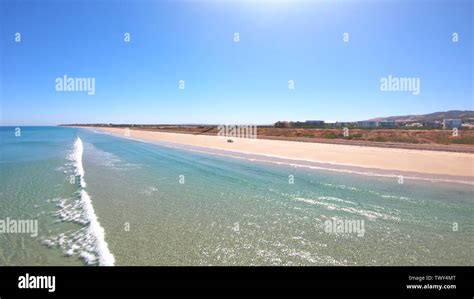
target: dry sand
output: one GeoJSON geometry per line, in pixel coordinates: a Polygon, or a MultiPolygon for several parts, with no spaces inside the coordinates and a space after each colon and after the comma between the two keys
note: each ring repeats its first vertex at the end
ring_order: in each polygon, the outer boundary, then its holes
{"type": "MultiPolygon", "coordinates": [[[[249,139],[233,138],[233,143],[227,142],[227,138],[213,136],[170,133],[134,130],[129,130],[129,137],[146,141],[163,141],[178,144],[196,146],[255,155],[260,155],[295,160],[359,167],[370,169],[378,169],[405,172],[414,172],[426,174],[469,177],[474,180],[474,154],[468,153],[447,152],[373,147],[288,141],[257,139],[249,139]]],[[[115,128],[94,127],[93,129],[107,132],[124,137],[125,129],[115,128]]],[[[93,127],[84,127],[90,129],[93,127]]]]}

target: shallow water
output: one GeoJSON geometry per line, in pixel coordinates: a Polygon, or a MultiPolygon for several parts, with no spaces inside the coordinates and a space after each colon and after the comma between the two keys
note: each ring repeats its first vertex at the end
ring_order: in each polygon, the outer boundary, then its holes
{"type": "Polygon", "coordinates": [[[110,263],[109,251],[116,265],[474,265],[474,193],[472,185],[439,183],[406,180],[400,185],[395,178],[376,177],[244,160],[129,140],[83,129],[56,127],[21,127],[21,137],[15,137],[13,127],[1,127],[0,132],[0,219],[37,219],[39,224],[39,236],[34,238],[26,234],[0,234],[0,265],[73,265],[110,263]],[[354,233],[332,233],[325,230],[326,220],[364,220],[364,236],[354,233]],[[72,158],[78,136],[83,144],[82,164],[84,185],[69,182],[78,173],[77,159],[72,158]],[[93,208],[93,216],[87,211],[85,192],[93,208]]]}

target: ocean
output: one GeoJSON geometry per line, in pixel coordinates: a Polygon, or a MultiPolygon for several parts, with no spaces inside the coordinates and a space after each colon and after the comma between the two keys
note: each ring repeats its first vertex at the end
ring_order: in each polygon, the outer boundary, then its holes
{"type": "Polygon", "coordinates": [[[274,163],[221,155],[214,152],[198,152],[185,147],[166,144],[140,142],[86,129],[62,127],[19,127],[0,127],[0,221],[5,224],[0,234],[0,265],[474,265],[474,188],[472,184],[406,179],[402,182],[391,177],[300,167],[286,163],[274,163]],[[38,226],[37,234],[7,231],[5,225],[19,220],[35,220],[38,226]],[[351,222],[357,226],[339,225],[351,222]]]}

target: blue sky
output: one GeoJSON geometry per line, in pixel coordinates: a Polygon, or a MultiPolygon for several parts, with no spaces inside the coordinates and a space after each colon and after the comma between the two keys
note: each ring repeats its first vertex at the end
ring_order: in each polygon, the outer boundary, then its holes
{"type": "Polygon", "coordinates": [[[314,119],[348,121],[391,115],[421,114],[447,110],[473,110],[473,2],[452,0],[348,1],[285,1],[281,0],[257,1],[65,1],[37,1],[1,0],[0,21],[1,26],[0,63],[0,125],[41,125],[67,123],[163,123],[264,124],[282,120],[301,120],[314,119]],[[381,92],[380,79],[388,76],[420,78],[420,95],[416,96],[409,92],[381,92]],[[95,78],[95,95],[90,96],[85,92],[57,92],[55,79],[62,76],[95,78]],[[131,43],[124,42],[124,32],[131,34],[131,43]],[[460,35],[457,44],[452,41],[453,31],[460,35]],[[288,89],[288,80],[295,80],[295,89],[288,89]],[[234,43],[234,32],[239,32],[240,42],[234,43]],[[185,80],[185,89],[179,89],[179,80],[185,80]],[[349,43],[343,41],[344,32],[349,33],[349,43]],[[21,42],[15,42],[16,32],[21,33],[21,42]]]}

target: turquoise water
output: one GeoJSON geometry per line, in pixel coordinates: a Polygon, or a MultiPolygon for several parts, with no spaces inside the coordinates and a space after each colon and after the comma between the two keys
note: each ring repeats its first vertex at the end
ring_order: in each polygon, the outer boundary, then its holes
{"type": "Polygon", "coordinates": [[[55,127],[21,127],[21,136],[16,137],[14,127],[0,127],[0,219],[38,219],[38,237],[27,234],[0,233],[0,265],[296,265],[474,265],[474,193],[472,185],[406,180],[401,185],[393,178],[373,177],[252,161],[140,142],[82,129],[55,127]],[[362,236],[352,233],[333,233],[325,230],[326,220],[364,220],[365,232],[362,236]],[[289,184],[289,176],[293,176],[295,183],[289,184]]]}

